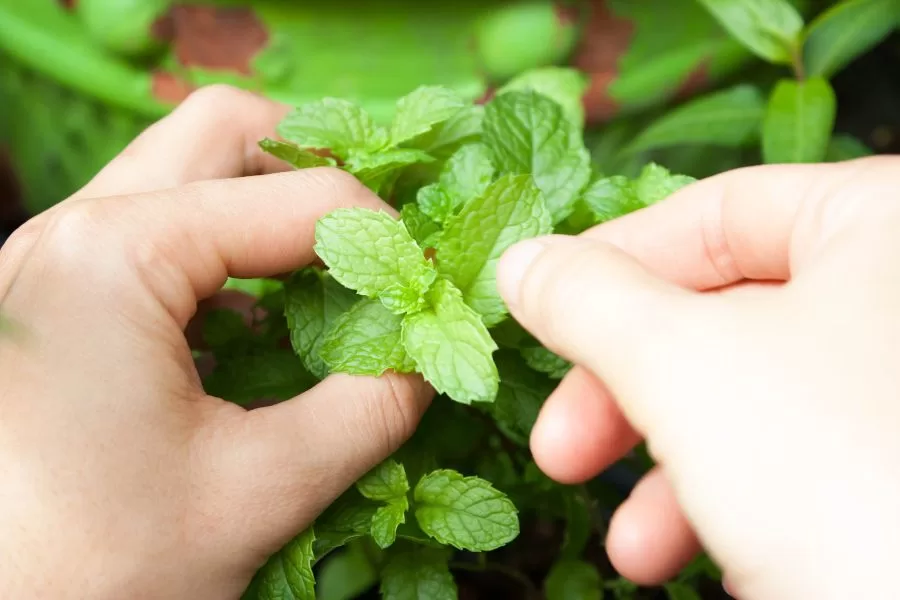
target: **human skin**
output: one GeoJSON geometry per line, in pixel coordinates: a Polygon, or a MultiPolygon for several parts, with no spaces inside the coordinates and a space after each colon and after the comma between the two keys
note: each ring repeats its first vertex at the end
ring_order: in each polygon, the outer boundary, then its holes
{"type": "Polygon", "coordinates": [[[732,594],[744,600],[883,598],[895,587],[895,566],[900,553],[900,237],[900,157],[875,157],[837,164],[764,166],[737,170],[692,184],[660,203],[574,237],[551,236],[514,245],[500,260],[497,283],[515,318],[546,345],[577,364],[547,401],[532,433],[531,446],[539,467],[557,480],[574,484],[596,475],[644,438],[657,464],[614,515],[606,546],[617,569],[640,583],[657,583],[676,573],[703,545],[723,568],[732,594]]]}
{"type": "Polygon", "coordinates": [[[310,523],[335,498],[408,438],[433,394],[420,378],[391,375],[379,379],[336,375],[291,401],[251,411],[204,394],[185,334],[201,300],[214,296],[228,277],[271,276],[297,269],[313,260],[313,235],[316,218],[342,205],[391,210],[347,173],[329,169],[279,173],[284,167],[258,150],[256,140],[272,133],[285,108],[232,88],[209,87],[193,95],[169,116],[147,130],[76,195],[24,224],[0,250],[0,313],[8,324],[0,338],[0,555],[0,597],[42,599],[237,599],[264,560],[310,523]]]}

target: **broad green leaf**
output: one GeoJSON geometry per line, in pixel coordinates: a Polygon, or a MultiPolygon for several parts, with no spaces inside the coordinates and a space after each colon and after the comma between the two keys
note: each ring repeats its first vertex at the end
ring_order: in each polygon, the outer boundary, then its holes
{"type": "Polygon", "coordinates": [[[580,560],[561,560],[552,567],[544,583],[544,589],[547,600],[601,600],[603,596],[603,582],[600,574],[594,565],[580,560]]]}
{"type": "Polygon", "coordinates": [[[456,584],[448,567],[446,553],[439,550],[425,549],[415,549],[393,554],[384,567],[380,591],[383,600],[457,600],[458,595],[456,584]]]}
{"type": "Polygon", "coordinates": [[[434,183],[421,187],[417,194],[417,203],[422,213],[437,223],[442,223],[451,215],[454,207],[454,201],[439,183],[434,183]]]}
{"type": "Polygon", "coordinates": [[[639,176],[633,183],[635,193],[638,199],[644,206],[648,206],[664,199],[676,191],[694,182],[694,178],[688,176],[672,173],[664,167],[655,163],[648,163],[642,170],[639,176]]]}
{"type": "Polygon", "coordinates": [[[429,293],[430,308],[417,313],[407,315],[404,320],[402,334],[404,346],[417,365],[417,369],[439,393],[447,394],[452,399],[465,404],[473,402],[490,402],[494,400],[498,387],[498,373],[491,355],[497,347],[478,314],[464,302],[462,293],[445,279],[438,279],[429,293]]]}
{"type": "Polygon", "coordinates": [[[495,164],[501,172],[531,174],[537,186],[542,192],[554,224],[563,220],[570,214],[579,195],[590,179],[590,157],[577,131],[566,118],[561,107],[551,99],[535,92],[512,91],[498,96],[486,106],[483,139],[492,153],[495,164]]]}
{"type": "Polygon", "coordinates": [[[216,309],[210,311],[203,320],[203,340],[215,355],[217,349],[226,347],[240,341],[245,338],[251,337],[253,333],[241,313],[230,309],[216,309]]]}
{"type": "Polygon", "coordinates": [[[822,161],[826,154],[836,115],[836,98],[830,84],[822,78],[813,78],[802,82],[786,79],[779,82],[771,95],[764,122],[762,152],[765,163],[813,163],[822,161]]]}
{"type": "Polygon", "coordinates": [[[637,153],[655,149],[686,144],[707,144],[719,146],[741,146],[752,143],[758,139],[766,103],[759,90],[754,86],[743,84],[692,101],[668,112],[645,129],[627,147],[628,153],[637,153]]]}
{"type": "Polygon", "coordinates": [[[449,278],[463,294],[466,303],[481,314],[486,325],[491,326],[500,322],[507,315],[507,307],[497,291],[496,280],[496,266],[502,254],[512,245],[522,240],[550,233],[552,229],[551,218],[541,193],[528,175],[504,175],[490,185],[482,195],[470,201],[446,223],[436,254],[436,260],[441,273],[449,278]]]}
{"type": "Polygon", "coordinates": [[[436,157],[447,158],[463,145],[480,140],[484,115],[484,106],[480,105],[468,106],[446,121],[434,127],[428,132],[403,145],[418,148],[436,157]]]}
{"type": "Polygon", "coordinates": [[[702,595],[687,583],[677,582],[670,582],[665,584],[664,587],[668,600],[702,600],[702,595]]]}
{"type": "Polygon", "coordinates": [[[581,556],[585,549],[593,532],[593,508],[592,504],[597,503],[595,498],[589,503],[586,498],[587,494],[580,493],[580,488],[568,489],[565,495],[566,511],[566,526],[563,543],[560,552],[561,559],[576,559],[581,556]]]}
{"type": "Polygon", "coordinates": [[[900,3],[896,0],[844,0],[836,4],[818,16],[809,26],[804,47],[804,59],[807,75],[829,78],[876,45],[900,25],[900,3]]]}
{"type": "Polygon", "coordinates": [[[639,199],[632,183],[627,177],[620,175],[616,175],[609,177],[601,178],[593,182],[584,192],[583,199],[598,218],[600,222],[608,221],[643,208],[644,204],[639,199]]]}
{"type": "Polygon", "coordinates": [[[407,203],[401,208],[400,215],[400,219],[410,234],[420,247],[425,248],[429,247],[424,243],[432,235],[440,231],[440,225],[423,212],[419,206],[414,203],[407,203]]]}
{"type": "Polygon", "coordinates": [[[762,59],[778,64],[791,64],[800,46],[800,39],[804,24],[802,16],[788,0],[699,0],[719,23],[738,41],[762,59]]]}
{"type": "Polygon", "coordinates": [[[282,120],[277,129],[279,135],[286,140],[304,148],[329,149],[333,155],[343,159],[348,157],[351,152],[375,152],[385,147],[388,142],[387,132],[375,123],[367,112],[352,102],[334,98],[326,98],[319,101],[299,106],[293,110],[282,120]]]}
{"type": "Polygon", "coordinates": [[[315,251],[329,268],[329,273],[341,284],[365,296],[388,300],[385,306],[398,312],[412,311],[421,307],[420,299],[434,282],[436,275],[434,269],[402,223],[384,212],[358,208],[346,208],[333,211],[318,221],[315,234],[315,251]],[[403,299],[412,300],[412,306],[403,305],[403,299]]]}
{"type": "Polygon", "coordinates": [[[371,500],[388,501],[405,496],[409,489],[407,478],[403,465],[392,459],[387,459],[374,468],[356,482],[356,487],[363,496],[371,500]]]}
{"type": "Polygon", "coordinates": [[[433,162],[433,158],[424,152],[413,149],[391,149],[372,154],[363,154],[352,153],[343,168],[351,173],[365,185],[376,193],[381,192],[386,183],[392,182],[400,173],[404,169],[415,164],[433,162]]]}
{"type": "Polygon", "coordinates": [[[525,91],[530,90],[545,95],[561,106],[568,120],[576,127],[580,129],[584,124],[584,117],[583,97],[588,88],[590,81],[582,72],[576,69],[552,66],[531,69],[513,78],[502,87],[497,93],[501,94],[511,91],[525,91]]]}
{"type": "Polygon", "coordinates": [[[291,345],[308,370],[319,379],[324,379],[328,373],[327,366],[319,354],[325,335],[339,316],[348,310],[359,298],[356,294],[342,286],[329,275],[318,269],[308,268],[296,273],[284,284],[285,294],[284,312],[290,332],[291,345]]]}
{"type": "Polygon", "coordinates": [[[454,209],[485,191],[493,178],[495,171],[490,152],[484,144],[469,144],[462,147],[449,158],[440,176],[440,186],[451,199],[454,209]]]}
{"type": "Polygon", "coordinates": [[[314,575],[312,569],[315,536],[312,526],[292,540],[283,548],[268,560],[257,575],[257,588],[259,600],[316,600],[314,575]]]}
{"type": "Polygon", "coordinates": [[[344,373],[358,375],[381,376],[387,369],[400,373],[413,372],[414,365],[406,352],[401,339],[402,317],[391,312],[379,301],[370,299],[363,299],[346,312],[338,317],[326,334],[319,350],[319,355],[331,373],[344,373]]]}
{"type": "Polygon", "coordinates": [[[415,489],[415,513],[417,521],[424,532],[441,543],[463,550],[485,552],[504,546],[519,535],[519,523],[516,508],[506,495],[496,489],[488,482],[477,477],[466,477],[452,470],[439,470],[428,474],[420,480],[415,489]]]}
{"type": "Polygon", "coordinates": [[[378,503],[364,498],[354,486],[340,496],[315,520],[316,539],[314,545],[315,559],[319,559],[332,551],[352,540],[369,534],[373,518],[378,509],[378,503]]]}
{"type": "Polygon", "coordinates": [[[332,158],[319,156],[292,143],[265,138],[258,143],[262,150],[290,164],[298,169],[309,168],[323,166],[334,166],[338,163],[332,158]]]}
{"type": "Polygon", "coordinates": [[[852,136],[844,134],[837,134],[832,137],[829,143],[824,160],[827,162],[836,162],[860,158],[874,154],[872,150],[861,141],[852,136]]]}
{"type": "Polygon", "coordinates": [[[529,367],[534,370],[547,375],[552,379],[562,379],[572,367],[572,363],[543,347],[535,347],[523,348],[520,353],[529,367]]]}
{"type": "Polygon", "coordinates": [[[290,350],[277,348],[267,348],[248,352],[244,354],[230,355],[218,362],[212,372],[203,379],[203,386],[206,393],[240,405],[245,405],[254,401],[266,399],[281,401],[287,400],[308,390],[317,383],[317,379],[305,369],[301,361],[290,350]]]}
{"type": "Polygon", "coordinates": [[[462,98],[455,92],[447,88],[436,86],[421,86],[398,101],[396,110],[391,129],[391,143],[396,146],[429,132],[433,127],[446,121],[461,111],[466,105],[462,98]]]}
{"type": "Polygon", "coordinates": [[[378,573],[361,544],[351,544],[346,550],[331,556],[322,564],[317,579],[317,600],[355,600],[378,583],[379,578],[378,573]]]}
{"type": "Polygon", "coordinates": [[[499,428],[512,440],[519,444],[527,446],[530,434],[543,404],[555,386],[547,377],[528,368],[522,358],[513,351],[506,350],[496,354],[496,362],[501,380],[496,400],[486,407],[495,420],[499,428]]]}
{"type": "Polygon", "coordinates": [[[408,500],[405,495],[392,500],[385,505],[378,508],[372,520],[370,533],[373,539],[380,548],[386,548],[392,545],[396,540],[398,528],[406,521],[405,515],[409,507],[408,500]]]}

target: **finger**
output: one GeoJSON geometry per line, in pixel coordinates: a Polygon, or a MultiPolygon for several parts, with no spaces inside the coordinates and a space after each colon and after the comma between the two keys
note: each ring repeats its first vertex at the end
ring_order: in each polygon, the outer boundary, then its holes
{"type": "Polygon", "coordinates": [[[738,169],[697,182],[680,190],[662,202],[601,225],[585,233],[589,237],[615,244],[661,277],[693,289],[716,288],[745,279],[783,281],[817,249],[823,236],[832,232],[835,223],[827,217],[837,215],[830,207],[852,198],[851,206],[868,197],[885,197],[894,181],[900,162],[897,157],[872,157],[835,164],[771,165],[738,169]]]}
{"type": "Polygon", "coordinates": [[[595,476],[620,459],[640,441],[640,437],[628,423],[603,383],[587,370],[581,367],[575,367],[570,371],[544,404],[531,435],[530,444],[535,461],[542,471],[552,478],[564,484],[581,483],[595,476]]]}
{"type": "Polygon", "coordinates": [[[241,414],[234,420],[237,430],[222,436],[209,449],[226,490],[215,491],[229,499],[227,507],[245,524],[239,529],[242,540],[263,539],[267,547],[260,550],[270,552],[304,527],[359,478],[393,452],[412,434],[431,398],[432,391],[420,377],[389,374],[379,378],[332,375],[315,388],[291,401],[241,414]],[[248,526],[254,533],[248,536],[248,526]]]}
{"type": "Polygon", "coordinates": [[[657,467],[644,477],[629,497],[618,509],[611,521],[606,546],[611,562],[618,572],[630,580],[642,585],[657,585],[677,575],[701,549],[699,542],[678,504],[674,493],[663,472],[657,467]]]}
{"type": "Polygon", "coordinates": [[[258,145],[259,140],[271,135],[289,108],[257,95],[225,85],[215,85],[202,88],[193,93],[173,111],[143,132],[87,184],[73,195],[72,199],[131,194],[175,187],[197,181],[255,175],[290,170],[289,165],[263,152],[258,145]]]}

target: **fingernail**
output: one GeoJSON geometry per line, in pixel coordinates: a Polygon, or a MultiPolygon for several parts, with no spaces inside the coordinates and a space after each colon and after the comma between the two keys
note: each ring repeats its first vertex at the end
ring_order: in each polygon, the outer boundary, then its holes
{"type": "Polygon", "coordinates": [[[515,244],[502,255],[497,268],[497,281],[498,291],[511,309],[518,297],[521,281],[538,255],[544,250],[545,244],[541,241],[533,239],[515,244]]]}

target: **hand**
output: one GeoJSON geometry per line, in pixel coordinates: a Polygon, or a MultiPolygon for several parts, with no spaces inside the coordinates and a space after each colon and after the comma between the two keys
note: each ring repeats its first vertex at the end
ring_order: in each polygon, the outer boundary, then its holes
{"type": "Polygon", "coordinates": [[[578,482],[594,476],[644,438],[659,466],[645,477],[613,519],[606,547],[620,572],[641,583],[657,583],[676,573],[698,549],[698,539],[724,569],[731,590],[742,599],[887,597],[900,547],[900,267],[900,157],[879,157],[832,165],[770,166],[739,170],[693,184],[659,204],[598,227],[578,237],[549,237],[516,245],[501,259],[499,284],[514,316],[546,344],[577,364],[546,403],[530,440],[539,467],[561,482],[578,482]]]}
{"type": "Polygon", "coordinates": [[[7,598],[175,599],[238,598],[258,567],[359,477],[391,453],[412,431],[430,396],[420,378],[391,376],[381,379],[333,375],[303,396],[275,406],[249,411],[203,393],[184,332],[200,301],[218,292],[227,276],[256,277],[288,272],[311,261],[315,219],[337,207],[351,205],[387,209],[379,199],[343,172],[325,169],[286,173],[257,149],[256,140],[271,133],[283,113],[282,107],[231,88],[211,87],[196,93],[169,116],[146,131],[79,193],[21,227],[0,252],[0,313],[14,322],[14,330],[0,340],[0,471],[3,481],[0,491],[0,597],[7,598]]]}

